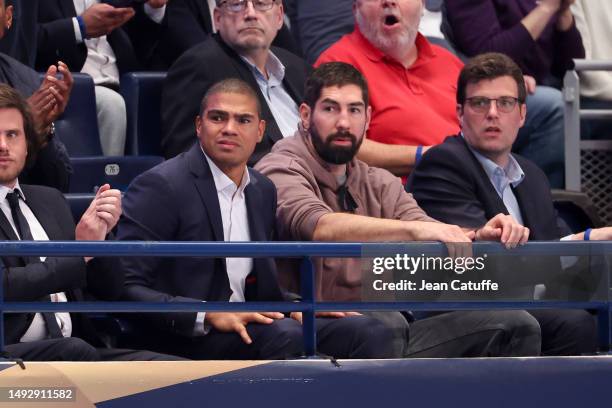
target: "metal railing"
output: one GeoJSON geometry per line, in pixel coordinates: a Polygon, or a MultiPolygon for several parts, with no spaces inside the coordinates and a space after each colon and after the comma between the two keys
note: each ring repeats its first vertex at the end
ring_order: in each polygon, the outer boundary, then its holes
{"type": "MultiPolygon", "coordinates": [[[[568,71],[565,75],[564,80],[563,91],[565,106],[564,112],[565,140],[565,189],[575,191],[581,191],[581,165],[580,161],[581,143],[581,130],[580,119],[612,119],[612,109],[580,109],[580,80],[578,72],[587,71],[612,71],[612,60],[590,60],[574,59],[575,66],[574,70],[568,71]]],[[[612,141],[598,141],[596,142],[590,141],[591,148],[598,144],[607,146],[612,145],[612,141]]]]}
{"type": "MultiPolygon", "coordinates": [[[[601,343],[607,348],[610,344],[610,300],[578,302],[550,301],[449,301],[421,302],[417,301],[375,302],[318,302],[315,298],[315,273],[311,257],[341,257],[360,258],[372,248],[398,248],[400,244],[361,243],[262,242],[102,242],[48,241],[44,242],[0,241],[0,256],[89,256],[186,257],[191,256],[215,258],[226,257],[267,257],[302,258],[301,272],[301,302],[163,302],[4,302],[4,267],[0,267],[0,352],[4,351],[4,313],[42,312],[162,312],[233,311],[258,311],[303,312],[303,327],[305,356],[314,356],[316,352],[315,312],[320,311],[427,310],[432,311],[490,309],[541,309],[552,308],[597,309],[601,343]]],[[[612,242],[531,242],[512,251],[514,256],[553,255],[612,255],[612,242]]],[[[402,249],[410,248],[416,255],[445,256],[446,246],[438,243],[401,244],[402,249]]],[[[490,254],[509,254],[502,245],[494,243],[474,243],[474,250],[478,249],[490,254]]],[[[609,289],[609,273],[605,283],[609,289]]]]}

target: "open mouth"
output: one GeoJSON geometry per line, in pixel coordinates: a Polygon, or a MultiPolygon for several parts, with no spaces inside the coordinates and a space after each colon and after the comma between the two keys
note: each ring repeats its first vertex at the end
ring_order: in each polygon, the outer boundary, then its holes
{"type": "Polygon", "coordinates": [[[501,129],[497,127],[488,127],[484,130],[488,133],[497,133],[501,132],[501,129]]]}
{"type": "Polygon", "coordinates": [[[394,26],[395,24],[399,23],[399,19],[394,15],[386,15],[384,21],[384,25],[390,27],[390,26],[394,26]]]}

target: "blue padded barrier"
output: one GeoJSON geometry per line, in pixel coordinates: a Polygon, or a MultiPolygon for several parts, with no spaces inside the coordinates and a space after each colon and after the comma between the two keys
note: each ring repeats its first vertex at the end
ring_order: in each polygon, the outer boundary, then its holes
{"type": "MultiPolygon", "coordinates": [[[[303,311],[305,323],[313,319],[315,311],[372,310],[444,310],[564,308],[573,309],[592,309],[598,312],[601,344],[606,350],[610,344],[610,298],[607,292],[605,300],[587,301],[449,301],[421,302],[416,301],[376,302],[316,302],[311,294],[313,283],[308,284],[300,302],[137,302],[4,302],[3,276],[4,269],[0,263],[0,354],[3,348],[4,313],[47,311],[89,312],[230,311],[303,311]]],[[[47,242],[3,241],[0,245],[0,256],[10,255],[19,256],[146,256],[251,257],[285,257],[302,258],[309,261],[310,257],[361,257],[373,248],[379,251],[383,248],[393,253],[401,244],[361,243],[269,242],[140,242],[133,241],[113,242],[87,242],[59,241],[47,242]]],[[[593,241],[589,242],[531,242],[513,250],[513,256],[541,255],[603,255],[609,258],[612,253],[612,242],[593,241]]],[[[404,251],[409,247],[412,254],[418,255],[445,256],[446,246],[439,243],[412,243],[400,246],[404,251]]],[[[474,251],[484,251],[490,255],[508,255],[508,250],[498,243],[474,243],[474,251]]],[[[316,335],[313,324],[303,324],[307,356],[315,355],[316,335]]],[[[302,271],[304,283],[314,278],[313,262],[305,262],[302,271]]],[[[605,287],[610,288],[609,278],[606,274],[605,287]]]]}

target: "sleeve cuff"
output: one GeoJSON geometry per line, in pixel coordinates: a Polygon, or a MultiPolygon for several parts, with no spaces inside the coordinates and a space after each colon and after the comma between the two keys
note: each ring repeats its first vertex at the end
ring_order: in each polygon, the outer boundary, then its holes
{"type": "Polygon", "coordinates": [[[161,23],[165,15],[166,5],[163,6],[159,8],[153,8],[147,3],[145,3],[144,7],[144,11],[147,16],[156,23],[159,24],[161,23]]]}
{"type": "Polygon", "coordinates": [[[75,36],[76,43],[79,44],[83,42],[83,38],[82,35],[77,18],[75,16],[72,20],[75,36]]]}
{"type": "Polygon", "coordinates": [[[210,331],[210,326],[206,324],[205,323],[205,318],[206,312],[198,312],[196,316],[196,318],[193,333],[194,336],[203,336],[207,335],[210,331]]]}

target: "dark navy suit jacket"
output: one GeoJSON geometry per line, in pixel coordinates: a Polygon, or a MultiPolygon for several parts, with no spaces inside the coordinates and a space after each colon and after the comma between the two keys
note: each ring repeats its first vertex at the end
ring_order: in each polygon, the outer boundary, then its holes
{"type": "MultiPolygon", "coordinates": [[[[68,299],[74,301],[81,301],[85,299],[82,289],[86,288],[89,293],[101,299],[113,299],[119,297],[123,284],[123,277],[118,268],[118,261],[114,258],[94,258],[86,265],[82,257],[47,257],[44,263],[34,257],[2,256],[4,297],[6,301],[28,301],[49,300],[44,296],[59,292],[66,292],[68,299]]],[[[74,240],[75,232],[75,225],[69,206],[60,192],[49,187],[24,185],[20,185],[25,196],[27,205],[32,211],[51,240],[74,240]]],[[[34,313],[18,313],[5,315],[5,340],[7,344],[17,343],[26,331],[34,317],[34,313]]],[[[86,316],[81,313],[72,313],[71,317],[73,324],[73,337],[80,337],[93,344],[101,347],[102,343],[86,316]]],[[[18,240],[16,234],[2,211],[0,211],[0,240],[18,240]]]]}
{"type": "MultiPolygon", "coordinates": [[[[155,167],[136,178],[126,192],[123,201],[123,214],[119,224],[118,240],[167,241],[224,241],[221,213],[213,176],[199,145],[197,143],[188,151],[155,167]]],[[[124,296],[127,300],[162,302],[228,301],[231,294],[224,258],[168,257],[164,258],[142,257],[127,257],[120,260],[127,280],[124,296]]],[[[251,241],[269,241],[275,238],[276,189],[270,180],[250,168],[250,183],[245,190],[246,201],[251,241]]],[[[283,299],[278,283],[274,260],[267,258],[253,258],[253,270],[248,277],[245,293],[246,300],[262,300],[271,301],[283,299]]],[[[154,314],[147,313],[141,317],[149,326],[175,334],[192,336],[197,313],[176,313],[154,314]]]]}
{"type": "MultiPolygon", "coordinates": [[[[428,215],[440,221],[467,227],[481,227],[490,219],[500,213],[508,214],[508,211],[478,160],[468,147],[462,136],[449,136],[441,145],[428,150],[409,178],[407,188],[428,215]]],[[[517,199],[525,225],[530,229],[530,240],[555,240],[571,232],[559,226],[547,178],[535,164],[517,154],[513,155],[525,173],[525,179],[513,191],[517,199]]]]}

